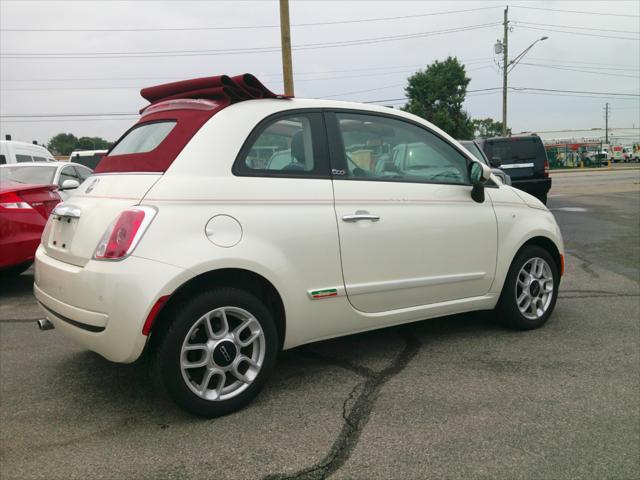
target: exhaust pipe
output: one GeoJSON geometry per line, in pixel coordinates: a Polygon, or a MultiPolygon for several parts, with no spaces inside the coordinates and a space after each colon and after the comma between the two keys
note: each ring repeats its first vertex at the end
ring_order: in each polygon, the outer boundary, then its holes
{"type": "Polygon", "coordinates": [[[38,319],[37,322],[38,328],[42,331],[50,330],[55,328],[55,326],[48,319],[44,318],[42,319],[38,319]]]}

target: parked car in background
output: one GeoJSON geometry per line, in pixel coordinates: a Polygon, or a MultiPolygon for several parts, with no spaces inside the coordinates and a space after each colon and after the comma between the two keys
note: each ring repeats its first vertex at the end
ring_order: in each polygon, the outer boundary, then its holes
{"type": "Polygon", "coordinates": [[[511,178],[512,186],[531,194],[546,204],[547,196],[552,184],[552,180],[549,176],[549,165],[543,143],[538,135],[527,135],[525,136],[499,137],[477,140],[489,160],[492,167],[498,167],[505,171],[511,178]]]}
{"type": "Polygon", "coordinates": [[[75,151],[71,153],[69,157],[69,161],[79,164],[94,170],[100,161],[106,154],[109,150],[86,150],[82,151],[75,151]]]}
{"type": "MultiPolygon", "coordinates": [[[[491,166],[487,158],[482,149],[475,140],[459,140],[459,143],[464,147],[471,153],[479,160],[486,165],[491,167],[491,166]]],[[[501,180],[503,184],[508,185],[512,185],[510,176],[500,169],[492,167],[492,172],[495,175],[501,180]]]]}
{"type": "Polygon", "coordinates": [[[55,209],[36,256],[34,293],[50,322],[65,335],[114,362],[131,363],[147,348],[161,384],[179,405],[196,414],[211,417],[232,413],[250,402],[265,384],[280,351],[318,340],[467,311],[494,309],[506,325],[524,330],[543,326],[554,309],[564,264],[562,236],[552,213],[534,197],[505,185],[484,187],[492,172],[443,131],[420,117],[377,105],[277,97],[251,75],[202,78],[143,89],[142,95],[152,103],[142,111],[140,120],[121,137],[77,195],[55,209]],[[256,146],[265,154],[257,160],[256,146]]]}
{"type": "Polygon", "coordinates": [[[0,277],[11,277],[19,275],[31,265],[44,228],[51,211],[61,200],[55,185],[28,185],[9,181],[0,173],[0,277]]]}
{"type": "Polygon", "coordinates": [[[56,161],[53,156],[45,147],[31,143],[9,140],[0,140],[0,165],[29,162],[37,162],[56,161]]]}
{"type": "Polygon", "coordinates": [[[74,163],[53,161],[55,162],[37,162],[21,164],[5,165],[0,166],[0,178],[23,184],[53,184],[57,186],[59,195],[65,200],[79,187],[82,182],[92,174],[92,170],[82,165],[74,163]]]}

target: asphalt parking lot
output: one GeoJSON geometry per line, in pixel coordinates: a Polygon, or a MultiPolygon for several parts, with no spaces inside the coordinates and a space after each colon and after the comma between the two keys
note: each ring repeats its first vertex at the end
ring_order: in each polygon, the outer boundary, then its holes
{"type": "Polygon", "coordinates": [[[33,321],[41,315],[31,294],[32,270],[22,275],[17,282],[0,286],[0,479],[172,478],[333,478],[337,479],[408,478],[605,478],[628,479],[640,477],[640,170],[636,170],[555,174],[549,205],[559,222],[566,242],[567,268],[554,315],[544,329],[523,333],[501,329],[484,314],[458,315],[305,346],[284,353],[268,386],[254,403],[241,412],[216,420],[202,420],[188,415],[163,398],[149,382],[144,362],[131,365],[116,365],[75,346],[56,331],[39,332],[33,321]]]}

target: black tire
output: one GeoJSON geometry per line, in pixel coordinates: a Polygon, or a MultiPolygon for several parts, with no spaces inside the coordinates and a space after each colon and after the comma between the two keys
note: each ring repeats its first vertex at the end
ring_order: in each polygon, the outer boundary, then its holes
{"type": "Polygon", "coordinates": [[[211,418],[229,414],[242,408],[256,397],[266,382],[276,363],[279,345],[277,332],[271,312],[257,297],[250,293],[239,289],[226,287],[200,293],[171,312],[172,316],[171,323],[164,332],[160,332],[154,350],[153,366],[158,379],[170,397],[182,408],[195,415],[211,418]],[[236,307],[247,311],[258,321],[264,335],[265,346],[263,363],[254,380],[243,390],[233,397],[223,400],[210,400],[202,398],[192,391],[183,376],[180,364],[181,350],[186,337],[199,319],[205,314],[221,307],[236,307]]]}
{"type": "Polygon", "coordinates": [[[518,253],[513,261],[506,278],[502,291],[500,299],[496,308],[496,312],[502,324],[508,327],[521,330],[528,330],[538,328],[545,324],[553,312],[558,294],[558,289],[560,280],[556,263],[548,251],[537,245],[529,245],[522,248],[518,253]],[[536,319],[531,319],[524,316],[518,307],[517,302],[517,283],[518,275],[523,266],[530,260],[537,257],[544,260],[550,268],[553,279],[553,290],[550,303],[543,315],[536,319]]]}
{"type": "Polygon", "coordinates": [[[545,193],[537,196],[537,197],[542,203],[546,205],[547,203],[547,193],[545,193]]]}
{"type": "Polygon", "coordinates": [[[20,275],[25,271],[32,265],[31,261],[21,264],[17,265],[4,269],[0,270],[0,279],[14,278],[20,275]]]}

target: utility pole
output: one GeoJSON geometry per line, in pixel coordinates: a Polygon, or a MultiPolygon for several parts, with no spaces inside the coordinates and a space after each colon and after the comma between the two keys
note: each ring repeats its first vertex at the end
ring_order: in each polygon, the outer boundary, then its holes
{"type": "Polygon", "coordinates": [[[507,82],[508,74],[507,69],[509,65],[508,58],[508,33],[509,29],[508,20],[508,6],[506,6],[504,12],[504,17],[503,56],[503,101],[502,124],[502,135],[507,136],[507,82]]]}
{"type": "Polygon", "coordinates": [[[605,105],[605,144],[609,145],[608,134],[608,126],[609,110],[610,112],[609,105],[608,101],[605,105]]]}
{"type": "Polygon", "coordinates": [[[291,44],[290,26],[289,17],[289,0],[280,0],[280,15],[281,37],[282,64],[285,95],[292,96],[294,95],[294,91],[292,65],[291,44]]]}

